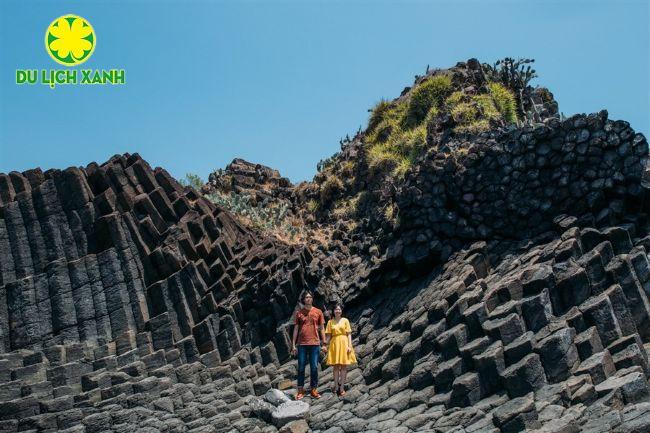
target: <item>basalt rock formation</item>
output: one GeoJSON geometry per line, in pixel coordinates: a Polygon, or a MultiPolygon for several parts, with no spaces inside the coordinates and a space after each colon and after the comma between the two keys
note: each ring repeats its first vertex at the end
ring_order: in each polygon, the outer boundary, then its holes
{"type": "Polygon", "coordinates": [[[282,177],[278,171],[260,164],[253,164],[241,159],[236,159],[223,170],[216,171],[210,175],[209,181],[203,189],[204,193],[208,194],[213,191],[227,192],[231,192],[239,194],[246,194],[252,197],[255,204],[266,200],[289,199],[293,190],[293,186],[287,177],[282,177]]]}
{"type": "MultiPolygon", "coordinates": [[[[308,209],[307,202],[321,196],[325,181],[294,185],[274,170],[237,159],[203,188],[206,194],[213,190],[248,194],[261,201],[283,201],[311,227],[325,228],[329,238],[289,243],[245,225],[233,214],[134,154],[117,155],[102,165],[44,171],[37,169],[0,175],[0,431],[125,432],[363,432],[641,432],[650,431],[650,396],[648,354],[650,347],[650,219],[650,188],[645,182],[648,145],[626,122],[609,120],[606,112],[560,119],[553,99],[536,100],[539,90],[520,104],[527,110],[539,103],[534,122],[472,134],[447,134],[444,115],[431,124],[428,148],[402,178],[370,179],[364,153],[366,138],[361,132],[344,146],[333,167],[345,167],[352,174],[337,193],[341,198],[368,192],[354,217],[308,209]],[[349,369],[347,394],[340,398],[327,391],[332,370],[323,364],[320,400],[291,401],[297,363],[290,356],[291,318],[302,290],[313,290],[319,307],[341,300],[351,321],[359,365],[349,369]]],[[[465,87],[485,79],[472,59],[454,69],[465,87]]]]}

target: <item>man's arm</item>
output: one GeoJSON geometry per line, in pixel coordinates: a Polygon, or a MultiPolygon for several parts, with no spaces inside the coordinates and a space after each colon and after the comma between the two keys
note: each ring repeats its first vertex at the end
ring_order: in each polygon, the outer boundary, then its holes
{"type": "Polygon", "coordinates": [[[298,333],[298,325],[294,325],[293,335],[292,340],[292,347],[295,348],[296,346],[297,339],[298,333]]]}
{"type": "Polygon", "coordinates": [[[327,346],[326,333],[325,335],[324,322],[324,317],[322,313],[321,312],[320,319],[320,327],[321,341],[323,341],[327,346]]]}
{"type": "Polygon", "coordinates": [[[294,323],[294,327],[292,339],[292,347],[291,351],[293,355],[296,351],[296,345],[299,329],[299,325],[296,323],[294,323]]]}
{"type": "Polygon", "coordinates": [[[322,343],[321,348],[321,352],[326,352],[327,350],[328,342],[326,338],[326,335],[324,331],[324,328],[321,324],[320,329],[321,341],[322,343]]]}
{"type": "Polygon", "coordinates": [[[326,345],[327,343],[326,336],[323,325],[322,327],[321,325],[320,329],[321,337],[322,340],[321,341],[325,342],[326,345]]]}

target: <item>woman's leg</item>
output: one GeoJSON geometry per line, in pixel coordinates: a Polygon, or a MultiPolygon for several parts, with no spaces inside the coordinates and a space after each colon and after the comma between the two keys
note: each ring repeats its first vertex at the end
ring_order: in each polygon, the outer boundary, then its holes
{"type": "Polygon", "coordinates": [[[334,365],[332,366],[333,370],[333,382],[334,380],[333,388],[334,392],[336,392],[338,388],[339,378],[339,367],[338,365],[334,365]]]}
{"type": "Polygon", "coordinates": [[[341,390],[344,390],[344,385],[346,380],[347,372],[347,366],[345,365],[341,365],[339,373],[339,378],[340,386],[341,390]]]}

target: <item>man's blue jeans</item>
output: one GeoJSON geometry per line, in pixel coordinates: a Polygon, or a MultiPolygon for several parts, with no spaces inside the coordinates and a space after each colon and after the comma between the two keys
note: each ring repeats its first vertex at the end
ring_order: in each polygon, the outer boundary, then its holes
{"type": "Polygon", "coordinates": [[[312,389],[316,389],[318,385],[318,365],[320,349],[320,345],[298,345],[297,349],[298,361],[298,388],[303,388],[305,379],[305,369],[307,361],[309,359],[310,371],[310,385],[312,389]]]}

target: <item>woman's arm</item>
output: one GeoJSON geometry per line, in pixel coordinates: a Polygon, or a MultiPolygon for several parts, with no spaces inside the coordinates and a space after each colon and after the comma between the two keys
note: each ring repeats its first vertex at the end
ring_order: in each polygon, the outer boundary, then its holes
{"type": "Polygon", "coordinates": [[[346,318],[346,333],[348,341],[348,346],[347,350],[349,354],[352,350],[352,345],[351,328],[348,320],[346,318]]]}
{"type": "Polygon", "coordinates": [[[328,320],[326,328],[324,334],[323,343],[324,341],[324,347],[327,347],[331,338],[331,320],[328,320]]]}
{"type": "Polygon", "coordinates": [[[323,341],[324,344],[327,345],[331,336],[331,321],[328,320],[325,330],[323,341]]]}

